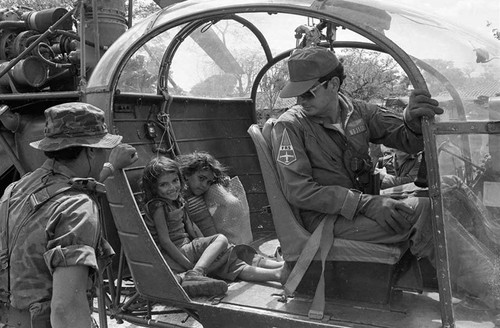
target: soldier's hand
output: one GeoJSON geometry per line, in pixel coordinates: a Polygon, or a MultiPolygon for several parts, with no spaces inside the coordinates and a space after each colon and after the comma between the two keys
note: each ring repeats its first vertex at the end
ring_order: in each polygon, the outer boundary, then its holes
{"type": "Polygon", "coordinates": [[[138,158],[136,149],[132,146],[127,144],[120,144],[114,148],[113,148],[109,156],[109,162],[113,165],[114,169],[121,169],[130,165],[134,163],[138,158]]]}
{"type": "Polygon", "coordinates": [[[407,119],[412,120],[419,119],[424,116],[431,118],[444,112],[442,108],[439,107],[439,102],[431,97],[431,95],[428,91],[419,89],[414,89],[409,98],[409,103],[406,110],[408,115],[407,119]]]}
{"type": "Polygon", "coordinates": [[[406,219],[408,215],[414,213],[414,209],[402,201],[393,199],[391,197],[362,194],[360,202],[358,206],[358,213],[363,215],[370,219],[375,220],[383,229],[392,234],[401,234],[407,232],[411,227],[410,222],[406,219]]]}

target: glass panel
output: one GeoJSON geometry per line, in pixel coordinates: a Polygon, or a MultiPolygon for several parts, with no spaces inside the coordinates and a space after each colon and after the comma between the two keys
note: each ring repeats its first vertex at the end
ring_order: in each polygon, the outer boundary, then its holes
{"type": "Polygon", "coordinates": [[[220,98],[243,97],[249,97],[255,76],[266,62],[265,55],[255,35],[240,23],[232,20],[221,20],[214,24],[210,22],[198,29],[183,41],[174,56],[170,69],[169,76],[177,88],[173,88],[172,82],[169,86],[170,93],[174,95],[182,95],[198,97],[220,98]]]}
{"type": "Polygon", "coordinates": [[[134,53],[125,66],[120,76],[118,84],[118,89],[122,92],[142,93],[151,94],[157,94],[158,75],[162,57],[168,44],[172,41],[172,37],[177,33],[180,27],[177,27],[161,34],[150,40],[135,53],[134,53]]]}
{"type": "MultiPolygon", "coordinates": [[[[359,26],[371,26],[373,35],[383,34],[409,54],[426,63],[442,74],[456,90],[465,104],[464,116],[457,111],[441,118],[447,120],[460,120],[481,118],[483,113],[474,103],[496,95],[500,81],[500,44],[493,37],[486,39],[435,17],[428,13],[420,13],[412,8],[382,2],[372,1],[361,4],[350,0],[336,1],[324,1],[318,13],[330,15],[348,23],[359,26]]],[[[133,27],[106,52],[89,82],[89,87],[107,86],[127,48],[139,42],[146,32],[155,33],[156,29],[177,19],[183,19],[187,17],[200,18],[208,13],[213,15],[224,11],[229,14],[239,12],[259,28],[265,36],[274,54],[295,47],[295,29],[301,25],[311,25],[318,22],[307,17],[289,14],[276,14],[285,7],[287,11],[297,12],[305,8],[310,9],[311,0],[304,1],[276,0],[271,1],[224,0],[216,2],[178,3],[150,17],[133,27]],[[252,13],[253,10],[265,12],[252,13]]],[[[233,23],[234,27],[226,29],[224,21],[219,21],[214,31],[217,35],[227,37],[227,46],[232,55],[237,57],[236,48],[245,49],[257,49],[251,45],[257,40],[247,33],[236,32],[244,29],[241,24],[233,23]],[[232,41],[229,36],[233,30],[236,34],[232,41]]],[[[433,95],[443,102],[450,101],[451,97],[447,89],[431,81],[429,86],[433,95]]],[[[337,31],[337,40],[361,40],[366,38],[340,27],[337,31]]],[[[207,72],[204,66],[205,71],[200,74],[196,83],[206,80],[211,75],[221,75],[222,71],[207,72]]],[[[189,93],[194,82],[180,82],[189,93]]],[[[239,94],[246,89],[246,81],[236,88],[239,94]]],[[[184,79],[186,74],[176,73],[184,79]]],[[[135,58],[140,63],[141,59],[135,58]]]]}
{"type": "MultiPolygon", "coordinates": [[[[341,48],[335,48],[336,54],[343,63],[346,75],[341,90],[352,98],[378,104],[401,115],[408,102],[408,96],[411,90],[409,80],[406,74],[393,58],[387,54],[365,49],[341,48]]],[[[257,95],[256,106],[258,123],[263,124],[270,116],[276,118],[288,108],[296,103],[296,98],[289,98],[283,99],[278,96],[280,91],[288,79],[288,69],[285,61],[281,61],[267,71],[260,83],[257,95]]]]}
{"type": "Polygon", "coordinates": [[[486,119],[488,115],[483,106],[487,99],[496,96],[500,82],[500,59],[495,59],[500,53],[500,44],[492,37],[488,39],[449,23],[445,20],[428,14],[424,14],[402,7],[397,8],[388,8],[387,12],[391,16],[389,29],[384,34],[409,54],[429,65],[437,74],[431,70],[423,70],[423,74],[432,95],[440,102],[442,107],[446,109],[446,113],[438,119],[442,121],[458,121],[481,120],[486,119]]]}
{"type": "Polygon", "coordinates": [[[491,322],[495,313],[492,309],[500,304],[500,197],[500,165],[491,160],[498,157],[496,146],[500,144],[499,136],[489,135],[445,135],[438,138],[438,154],[440,169],[445,228],[453,290],[455,315],[458,327],[461,321],[476,322],[491,322]],[[468,147],[473,151],[469,159],[466,155],[468,147]],[[467,169],[472,171],[471,178],[466,177],[467,169]]]}
{"type": "Polygon", "coordinates": [[[286,62],[287,61],[280,61],[268,70],[260,81],[256,97],[256,102],[257,124],[262,125],[270,118],[277,118],[289,108],[296,104],[296,98],[280,98],[279,95],[280,90],[284,87],[285,83],[289,78],[288,68],[286,62]]]}
{"type": "Polygon", "coordinates": [[[137,41],[143,34],[148,25],[148,21],[153,20],[153,15],[151,17],[134,26],[127,31],[115,42],[112,45],[105,53],[101,59],[93,72],[90,80],[89,81],[88,87],[106,87],[110,83],[116,68],[119,63],[123,55],[133,42],[137,41]]]}

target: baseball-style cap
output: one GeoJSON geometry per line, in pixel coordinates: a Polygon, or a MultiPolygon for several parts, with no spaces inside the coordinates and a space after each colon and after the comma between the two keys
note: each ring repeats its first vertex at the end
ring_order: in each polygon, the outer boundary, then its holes
{"type": "Polygon", "coordinates": [[[97,148],[113,148],[121,142],[122,136],[110,134],[106,126],[104,112],[100,109],[90,104],[79,102],[71,102],[54,106],[45,110],[45,115],[46,119],[44,133],[45,137],[41,140],[30,143],[31,147],[44,151],[55,151],[71,147],[78,146],[97,148]]]}
{"type": "Polygon", "coordinates": [[[333,52],[323,47],[314,46],[295,50],[294,50],[289,59],[288,64],[290,79],[280,93],[280,98],[287,98],[299,96],[311,88],[316,82],[320,78],[331,72],[339,65],[339,61],[333,52]]]}

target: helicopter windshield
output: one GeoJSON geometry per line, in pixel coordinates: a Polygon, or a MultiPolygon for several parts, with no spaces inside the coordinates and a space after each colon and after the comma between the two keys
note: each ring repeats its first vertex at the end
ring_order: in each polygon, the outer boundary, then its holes
{"type": "MultiPolygon", "coordinates": [[[[89,87],[110,85],[112,73],[122,61],[132,48],[141,47],[134,54],[122,73],[120,90],[134,92],[123,85],[138,65],[148,70],[143,84],[149,87],[141,90],[151,93],[156,93],[160,62],[166,49],[183,25],[171,26],[173,22],[185,22],[199,18],[206,21],[191,32],[186,32],[169,64],[168,78],[174,87],[172,94],[216,97],[250,97],[251,82],[260,67],[269,60],[266,45],[273,57],[296,46],[295,29],[300,26],[313,26],[319,24],[322,16],[304,11],[317,4],[309,1],[278,2],[274,1],[267,8],[251,2],[216,2],[179,4],[162,11],[135,25],[127,35],[126,40],[122,38],[115,42],[100,62],[107,70],[96,70],[89,83],[89,87]],[[209,84],[216,85],[223,90],[210,90],[209,84]],[[231,19],[233,14],[238,16],[238,20],[231,19]],[[147,40],[157,34],[152,40],[147,40]]],[[[422,14],[401,6],[390,5],[385,2],[324,1],[321,8],[324,13],[330,13],[338,18],[335,42],[345,41],[373,43],[372,35],[382,34],[396,44],[416,61],[424,76],[430,91],[446,110],[440,121],[461,121],[483,119],[496,114],[484,108],[485,99],[495,96],[498,86],[500,46],[494,39],[488,40],[430,15],[422,14]],[[345,29],[350,23],[355,28],[345,29]]]]}

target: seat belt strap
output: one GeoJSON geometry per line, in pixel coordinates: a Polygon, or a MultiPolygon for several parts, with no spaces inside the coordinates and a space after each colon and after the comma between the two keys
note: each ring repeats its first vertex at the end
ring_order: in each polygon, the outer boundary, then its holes
{"type": "MultiPolygon", "coordinates": [[[[326,219],[323,219],[314,231],[307,241],[299,257],[286,282],[284,286],[284,290],[285,296],[291,296],[295,291],[305,273],[309,267],[312,261],[320,246],[322,232],[324,229],[326,219]]],[[[333,220],[327,220],[332,222],[333,225],[333,220]]],[[[331,231],[333,232],[333,228],[331,231]]]]}
{"type": "Polygon", "coordinates": [[[324,273],[325,273],[326,261],[328,255],[330,251],[333,246],[334,238],[333,229],[334,225],[334,221],[325,219],[322,221],[326,221],[322,230],[321,240],[320,245],[320,252],[322,265],[322,269],[320,278],[316,289],[314,298],[312,304],[308,313],[308,318],[320,320],[324,317],[325,297],[325,286],[326,288],[324,273]]]}
{"type": "Polygon", "coordinates": [[[2,228],[1,232],[0,241],[1,245],[0,252],[0,269],[3,270],[8,267],[8,255],[9,243],[8,239],[9,235],[9,202],[11,197],[12,191],[16,183],[11,183],[7,188],[4,193],[4,197],[1,201],[2,203],[0,217],[0,227],[2,228]]]}

